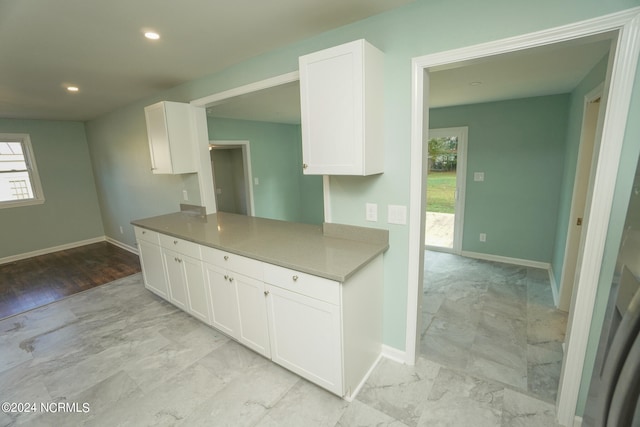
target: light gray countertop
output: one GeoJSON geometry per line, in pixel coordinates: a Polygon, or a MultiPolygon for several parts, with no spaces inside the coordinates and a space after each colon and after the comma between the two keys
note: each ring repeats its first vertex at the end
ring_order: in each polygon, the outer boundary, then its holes
{"type": "Polygon", "coordinates": [[[384,230],[335,224],[313,225],[266,219],[226,213],[219,213],[202,216],[185,213],[175,213],[132,221],[133,225],[159,232],[168,235],[269,263],[334,280],[344,282],[357,271],[388,248],[388,231],[384,230]]]}

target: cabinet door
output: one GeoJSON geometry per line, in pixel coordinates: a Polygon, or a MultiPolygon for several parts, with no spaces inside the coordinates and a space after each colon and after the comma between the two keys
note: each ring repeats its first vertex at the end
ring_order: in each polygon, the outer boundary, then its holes
{"type": "Polygon", "coordinates": [[[207,296],[207,290],[203,274],[203,267],[201,261],[181,254],[180,258],[184,274],[188,300],[188,312],[205,323],[210,324],[209,302],[207,296]]]}
{"type": "Polygon", "coordinates": [[[238,312],[237,297],[234,283],[230,281],[226,270],[205,262],[204,267],[205,279],[208,287],[210,304],[212,314],[211,323],[213,326],[231,337],[238,339],[239,332],[239,319],[238,312]]]}
{"type": "Polygon", "coordinates": [[[177,252],[162,248],[162,252],[166,269],[169,292],[169,300],[175,305],[185,311],[188,311],[185,277],[181,259],[181,255],[177,252]]]}
{"type": "Polygon", "coordinates": [[[167,282],[164,269],[161,249],[159,245],[155,245],[144,240],[138,240],[139,255],[144,279],[145,287],[165,299],[169,299],[168,292],[167,282]]]}
{"type": "Polygon", "coordinates": [[[176,174],[197,172],[195,157],[196,145],[194,139],[195,133],[190,114],[191,105],[183,103],[164,101],[145,107],[145,114],[153,174],[176,174]]]}
{"type": "Polygon", "coordinates": [[[382,95],[383,85],[382,76],[383,64],[382,53],[364,40],[358,40],[353,42],[305,55],[299,58],[301,103],[301,123],[303,144],[303,173],[308,174],[349,175],[366,175],[383,172],[383,130],[382,126],[383,100],[382,95]]]}
{"type": "Polygon", "coordinates": [[[231,272],[230,273],[230,279],[235,285],[237,296],[240,326],[238,340],[250,348],[266,357],[270,357],[271,353],[270,348],[267,315],[267,308],[265,298],[265,284],[261,281],[231,272]]]}
{"type": "Polygon", "coordinates": [[[342,379],[340,313],[338,306],[266,284],[271,352],[273,361],[340,396],[344,395],[342,379]]]}

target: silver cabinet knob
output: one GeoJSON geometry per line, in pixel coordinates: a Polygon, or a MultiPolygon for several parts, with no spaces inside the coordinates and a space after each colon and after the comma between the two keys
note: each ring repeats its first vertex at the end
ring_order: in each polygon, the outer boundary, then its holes
{"type": "Polygon", "coordinates": [[[307,169],[308,167],[308,166],[305,162],[303,165],[303,169],[307,169]]]}
{"type": "Polygon", "coordinates": [[[229,277],[229,281],[232,282],[234,281],[234,278],[233,277],[229,277]]]}
{"type": "Polygon", "coordinates": [[[229,278],[228,274],[227,276],[226,274],[224,277],[225,280],[228,280],[229,278]]]}
{"type": "Polygon", "coordinates": [[[224,257],[225,262],[226,261],[230,258],[226,255],[224,257]]]}
{"type": "Polygon", "coordinates": [[[179,243],[177,242],[179,241],[175,240],[173,241],[174,245],[177,245],[179,243]]]}
{"type": "Polygon", "coordinates": [[[299,277],[296,275],[295,274],[292,278],[294,282],[298,280],[299,277]]]}
{"type": "Polygon", "coordinates": [[[269,291],[267,290],[265,290],[264,293],[265,296],[269,295],[269,291]]]}
{"type": "Polygon", "coordinates": [[[142,234],[146,234],[146,231],[144,230],[143,229],[142,234]]]}

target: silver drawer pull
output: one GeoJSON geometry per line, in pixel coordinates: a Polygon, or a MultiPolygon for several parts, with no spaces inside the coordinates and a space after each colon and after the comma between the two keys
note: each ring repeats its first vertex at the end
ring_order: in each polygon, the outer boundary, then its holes
{"type": "Polygon", "coordinates": [[[292,278],[294,282],[298,280],[299,277],[296,275],[295,274],[292,278]]]}

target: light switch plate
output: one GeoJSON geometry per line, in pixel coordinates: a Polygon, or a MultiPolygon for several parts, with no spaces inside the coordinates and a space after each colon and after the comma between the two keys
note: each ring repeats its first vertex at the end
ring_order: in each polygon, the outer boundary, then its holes
{"type": "Polygon", "coordinates": [[[402,205],[388,205],[388,218],[387,223],[393,224],[406,225],[406,219],[407,211],[406,206],[402,205]]]}
{"type": "Polygon", "coordinates": [[[366,203],[366,220],[369,221],[376,222],[378,219],[378,205],[374,203],[366,203]]]}
{"type": "Polygon", "coordinates": [[[474,172],[474,181],[479,182],[483,182],[484,180],[485,175],[484,172],[474,172]]]}

